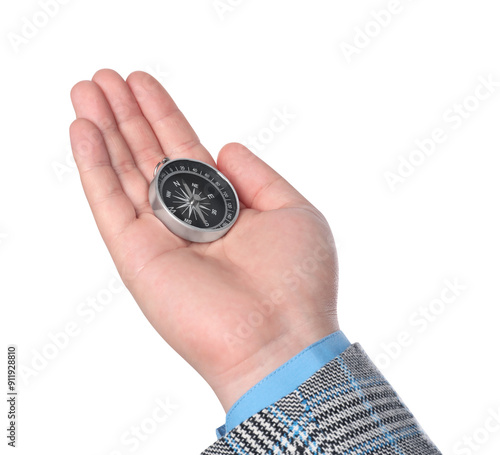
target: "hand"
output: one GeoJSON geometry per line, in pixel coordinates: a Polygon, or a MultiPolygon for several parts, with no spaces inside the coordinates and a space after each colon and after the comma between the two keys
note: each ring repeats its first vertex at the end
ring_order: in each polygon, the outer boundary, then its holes
{"type": "Polygon", "coordinates": [[[147,318],[163,338],[206,379],[227,411],[238,398],[268,374],[309,345],[338,329],[336,313],[337,278],[337,259],[331,231],[324,217],[282,177],[242,145],[233,143],[223,147],[218,156],[217,168],[233,183],[241,202],[240,216],[232,228],[223,238],[211,243],[192,243],[175,236],[154,216],[148,200],[148,187],[156,164],[166,156],[172,159],[181,157],[201,160],[215,167],[215,163],[165,89],[147,73],[134,72],[125,81],[112,70],[100,70],[91,80],[76,84],[71,95],[77,118],[70,127],[71,144],[84,190],[100,232],[123,280],[147,318]]]}

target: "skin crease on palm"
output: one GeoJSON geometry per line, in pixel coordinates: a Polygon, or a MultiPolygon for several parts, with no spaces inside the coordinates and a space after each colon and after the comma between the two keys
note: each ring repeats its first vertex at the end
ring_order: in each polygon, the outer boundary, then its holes
{"type": "Polygon", "coordinates": [[[166,90],[148,73],[134,72],[125,80],[113,70],[99,70],[90,81],[79,82],[72,90],[71,97],[77,118],[70,127],[71,144],[84,190],[101,234],[125,284],[154,328],[211,386],[226,412],[250,388],[289,359],[314,342],[339,329],[336,308],[338,274],[337,257],[329,226],[323,215],[276,172],[241,144],[231,143],[221,149],[216,164],[166,90]],[[225,236],[213,243],[192,243],[175,236],[154,216],[148,200],[148,189],[155,165],[165,157],[198,159],[218,168],[231,181],[239,196],[241,207],[238,220],[225,236]],[[281,298],[269,300],[277,292],[281,298]]]}

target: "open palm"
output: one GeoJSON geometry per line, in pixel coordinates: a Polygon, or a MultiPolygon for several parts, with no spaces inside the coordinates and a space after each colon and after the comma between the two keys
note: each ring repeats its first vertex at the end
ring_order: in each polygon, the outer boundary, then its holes
{"type": "Polygon", "coordinates": [[[147,73],[135,72],[125,81],[112,70],[101,70],[89,81],[79,82],[71,92],[77,118],[70,128],[72,147],[84,189],[101,234],[125,283],[149,321],[166,341],[204,377],[214,390],[226,410],[247,390],[281,364],[310,344],[338,329],[336,315],[337,263],[335,249],[328,224],[321,214],[285,180],[261,160],[240,144],[228,144],[219,152],[217,167],[230,179],[242,202],[239,218],[228,234],[213,243],[192,243],[175,236],[154,216],[148,200],[148,188],[155,165],[165,157],[195,159],[217,166],[165,89],[147,73]]]}

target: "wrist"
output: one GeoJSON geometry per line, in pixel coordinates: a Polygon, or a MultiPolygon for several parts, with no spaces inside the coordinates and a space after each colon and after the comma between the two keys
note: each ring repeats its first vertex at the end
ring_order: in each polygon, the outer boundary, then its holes
{"type": "Polygon", "coordinates": [[[312,326],[308,324],[299,327],[295,326],[287,332],[274,337],[260,348],[230,369],[211,381],[211,385],[226,413],[230,410],[234,403],[253,387],[274,371],[294,357],[309,346],[330,334],[339,330],[337,320],[332,321],[326,320],[312,326]]]}

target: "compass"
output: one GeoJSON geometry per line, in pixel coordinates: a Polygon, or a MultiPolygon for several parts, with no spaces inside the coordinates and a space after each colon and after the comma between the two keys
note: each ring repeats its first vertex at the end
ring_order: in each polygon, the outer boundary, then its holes
{"type": "Polygon", "coordinates": [[[167,228],[175,234],[187,240],[194,242],[211,242],[223,236],[234,225],[239,213],[239,201],[235,190],[227,178],[215,168],[201,161],[189,159],[172,159],[165,158],[155,167],[154,176],[149,188],[149,200],[156,217],[160,219],[167,228]]]}

